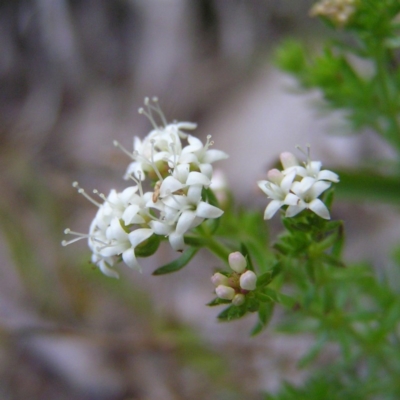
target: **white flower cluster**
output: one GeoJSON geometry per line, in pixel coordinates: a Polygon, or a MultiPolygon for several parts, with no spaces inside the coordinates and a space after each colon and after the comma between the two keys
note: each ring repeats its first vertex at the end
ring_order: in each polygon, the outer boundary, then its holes
{"type": "Polygon", "coordinates": [[[357,0],[322,0],[318,2],[311,8],[310,13],[311,16],[315,16],[319,15],[328,18],[336,24],[342,26],[346,24],[356,10],[357,0]]]}
{"type": "Polygon", "coordinates": [[[175,122],[168,125],[155,97],[151,101],[146,97],[145,102],[146,109],[139,109],[139,113],[146,115],[152,124],[154,129],[142,140],[134,137],[134,149],[131,153],[117,142],[113,142],[134,160],[128,167],[125,175],[125,179],[131,179],[137,184],[127,188],[119,193],[112,189],[108,197],[94,191],[104,201],[100,204],[76,184],[77,190],[98,207],[98,211],[89,229],[89,234],[82,234],[68,229],[64,232],[78,236],[70,241],[63,241],[63,245],[67,245],[83,238],[87,238],[89,246],[92,251],[92,262],[98,265],[102,272],[109,276],[118,277],[117,272],[111,268],[121,258],[129,266],[140,270],[136,255],[147,256],[153,254],[157,247],[161,236],[168,236],[171,247],[178,252],[185,248],[184,236],[188,231],[198,226],[206,219],[218,218],[223,214],[222,210],[208,203],[203,197],[203,189],[210,186],[213,173],[212,163],[228,157],[224,152],[208,148],[213,144],[209,135],[205,145],[198,139],[182,131],[196,128],[196,124],[185,122],[175,122]],[[142,183],[146,178],[154,185],[153,191],[143,192],[142,183]],[[162,126],[157,125],[156,120],[157,115],[161,120],[162,126]],[[183,146],[183,140],[187,141],[187,145],[183,146]]]}
{"type": "Polygon", "coordinates": [[[215,291],[219,299],[231,300],[233,305],[240,306],[245,302],[245,295],[250,291],[255,290],[256,286],[257,278],[256,274],[250,270],[246,270],[247,263],[245,257],[239,252],[234,252],[229,255],[228,261],[231,268],[234,272],[227,276],[218,272],[213,275],[211,279],[212,282],[216,288],[215,291]]]}
{"type": "Polygon", "coordinates": [[[309,209],[322,218],[326,219],[330,219],[330,215],[326,206],[318,197],[331,186],[331,182],[338,183],[339,179],[338,175],[331,171],[327,170],[321,170],[322,163],[318,161],[311,161],[308,148],[307,160],[302,167],[293,153],[285,152],[280,155],[280,160],[283,167],[282,171],[275,169],[270,170],[267,175],[268,180],[259,181],[258,185],[263,192],[272,200],[265,209],[264,219],[270,219],[283,206],[287,206],[285,217],[293,217],[305,209],[309,209]]]}

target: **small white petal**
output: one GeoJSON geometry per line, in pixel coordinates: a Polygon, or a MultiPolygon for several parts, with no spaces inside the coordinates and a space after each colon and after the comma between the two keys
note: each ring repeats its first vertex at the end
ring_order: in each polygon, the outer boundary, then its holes
{"type": "Polygon", "coordinates": [[[189,210],[183,212],[179,218],[179,219],[176,226],[176,233],[182,235],[186,233],[190,228],[196,216],[196,212],[189,210]]]}
{"type": "Polygon", "coordinates": [[[272,200],[268,205],[265,210],[264,215],[264,219],[266,219],[267,220],[272,218],[278,210],[282,207],[283,203],[281,201],[277,200],[272,200]]]}
{"type": "Polygon", "coordinates": [[[302,179],[300,183],[296,182],[294,182],[299,184],[297,185],[293,185],[292,191],[296,194],[299,195],[303,193],[304,193],[311,188],[316,181],[314,178],[310,177],[306,177],[302,179]]]}
{"type": "Polygon", "coordinates": [[[166,223],[165,223],[158,221],[151,221],[149,224],[153,230],[155,234],[165,236],[169,234],[172,230],[172,227],[166,223]]]}
{"type": "Polygon", "coordinates": [[[160,197],[162,198],[167,196],[174,192],[182,189],[185,185],[175,178],[171,176],[168,176],[168,177],[164,179],[161,185],[160,190],[160,197]]]}
{"type": "Polygon", "coordinates": [[[109,277],[118,278],[119,278],[119,274],[115,271],[107,266],[107,265],[104,260],[100,260],[98,263],[99,268],[103,274],[109,277]]]}
{"type": "Polygon", "coordinates": [[[216,149],[212,149],[207,151],[206,152],[202,159],[202,163],[208,163],[210,164],[220,160],[226,159],[230,156],[224,152],[216,149]]]}
{"type": "MultiPolygon", "coordinates": [[[[128,225],[134,223],[142,223],[140,222],[133,222],[133,221],[137,215],[138,211],[139,213],[140,207],[136,204],[132,204],[126,208],[122,216],[123,222],[124,220],[125,225],[128,225]]],[[[141,218],[142,220],[144,219],[142,218],[141,218]]]]}
{"type": "Polygon", "coordinates": [[[331,171],[327,170],[322,170],[324,171],[320,171],[317,177],[318,180],[325,180],[337,183],[338,181],[339,183],[339,176],[335,173],[331,171]]]}
{"type": "Polygon", "coordinates": [[[300,199],[299,198],[299,197],[292,193],[289,193],[285,198],[283,203],[286,205],[290,205],[293,206],[297,205],[300,199]]]}
{"type": "Polygon", "coordinates": [[[194,205],[199,203],[201,200],[201,195],[203,187],[202,185],[191,185],[188,190],[187,195],[187,199],[189,203],[194,205]]]}
{"type": "Polygon", "coordinates": [[[128,249],[122,253],[122,258],[123,260],[126,264],[128,266],[131,268],[141,271],[141,268],[137,261],[133,248],[130,248],[128,249]]]}
{"type": "Polygon", "coordinates": [[[330,219],[330,215],[328,210],[324,203],[319,199],[315,199],[309,204],[308,208],[314,212],[316,214],[322,218],[329,220],[330,219]]]}
{"type": "Polygon", "coordinates": [[[152,229],[145,228],[141,228],[133,231],[129,233],[129,240],[133,248],[134,248],[139,244],[146,240],[154,233],[152,229]]]}
{"type": "Polygon", "coordinates": [[[331,183],[324,181],[317,181],[312,187],[309,192],[309,193],[312,198],[316,198],[319,197],[320,194],[326,190],[331,186],[331,183]]]}
{"type": "Polygon", "coordinates": [[[200,164],[199,166],[201,173],[205,175],[209,179],[211,180],[213,175],[213,168],[211,164],[200,164]]]}
{"type": "Polygon", "coordinates": [[[180,131],[182,129],[189,130],[193,130],[197,128],[197,124],[196,123],[188,122],[177,122],[176,125],[180,131]]]}
{"type": "Polygon", "coordinates": [[[295,206],[290,205],[287,210],[285,216],[288,217],[292,217],[296,215],[302,211],[306,208],[306,204],[302,201],[297,205],[293,205],[295,206]]]}
{"type": "Polygon", "coordinates": [[[169,242],[172,248],[176,251],[180,251],[184,250],[185,246],[183,235],[180,235],[175,232],[174,232],[169,235],[169,242]]]}
{"type": "Polygon", "coordinates": [[[201,201],[198,205],[197,207],[196,214],[198,217],[205,218],[217,218],[221,216],[224,212],[224,211],[220,209],[205,202],[201,201]]]}
{"type": "Polygon", "coordinates": [[[188,178],[186,182],[187,185],[200,185],[208,187],[210,184],[211,183],[209,178],[204,174],[200,172],[194,171],[192,172],[190,172],[188,178]]]}
{"type": "Polygon", "coordinates": [[[292,173],[286,175],[282,180],[280,184],[280,186],[285,193],[288,193],[292,185],[294,179],[296,175],[296,172],[292,172],[292,173]]]}

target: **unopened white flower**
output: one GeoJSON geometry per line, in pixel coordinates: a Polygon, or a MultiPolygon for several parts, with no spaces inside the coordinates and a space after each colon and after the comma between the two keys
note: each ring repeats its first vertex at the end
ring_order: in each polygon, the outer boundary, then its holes
{"type": "Polygon", "coordinates": [[[227,286],[229,285],[229,278],[226,276],[218,272],[211,277],[211,280],[214,286],[224,285],[227,286]]]}
{"type": "Polygon", "coordinates": [[[317,181],[313,178],[309,177],[304,177],[301,182],[294,182],[291,189],[297,197],[297,201],[296,205],[290,205],[286,212],[286,217],[293,217],[305,209],[309,209],[322,218],[326,219],[330,219],[330,215],[328,210],[324,203],[317,198],[332,185],[328,182],[324,181],[317,181]]]}
{"type": "Polygon", "coordinates": [[[284,152],[280,154],[280,160],[284,170],[289,170],[287,169],[295,167],[299,166],[299,163],[296,157],[290,152],[284,152]]]}
{"type": "Polygon", "coordinates": [[[219,285],[215,290],[216,293],[219,298],[227,300],[232,300],[234,297],[236,293],[235,290],[231,287],[223,285],[219,285]]]}
{"type": "Polygon", "coordinates": [[[240,273],[244,272],[247,264],[245,257],[239,252],[234,252],[229,254],[228,261],[231,268],[233,270],[238,273],[240,273]]]}
{"type": "Polygon", "coordinates": [[[236,293],[232,300],[232,304],[236,306],[240,306],[240,305],[244,304],[245,300],[245,295],[244,295],[240,293],[236,293]]]}
{"type": "Polygon", "coordinates": [[[245,290],[249,290],[250,291],[255,289],[256,287],[257,278],[256,274],[252,271],[249,270],[245,272],[240,276],[240,287],[245,290]]]}
{"type": "Polygon", "coordinates": [[[225,173],[220,169],[215,169],[213,172],[210,186],[209,187],[214,193],[220,205],[224,208],[227,206],[229,198],[229,187],[227,179],[225,173]]]}
{"type": "Polygon", "coordinates": [[[297,197],[290,193],[293,181],[296,175],[296,171],[293,171],[289,174],[285,176],[285,175],[276,169],[268,171],[268,177],[269,181],[259,181],[258,185],[263,192],[267,194],[268,198],[273,199],[266,208],[264,214],[264,219],[268,219],[272,218],[275,213],[284,205],[295,205],[297,201],[297,197]]]}

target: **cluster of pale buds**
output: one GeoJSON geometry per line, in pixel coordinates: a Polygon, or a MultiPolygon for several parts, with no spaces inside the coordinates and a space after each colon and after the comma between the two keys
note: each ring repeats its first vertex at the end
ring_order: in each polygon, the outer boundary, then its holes
{"type": "Polygon", "coordinates": [[[211,279],[212,282],[216,288],[215,291],[218,298],[231,301],[233,305],[240,306],[245,302],[245,297],[248,292],[255,290],[256,286],[257,278],[256,274],[252,271],[246,269],[247,263],[245,257],[239,252],[234,252],[229,255],[228,261],[230,266],[233,271],[227,275],[218,272],[213,275],[211,279]]]}
{"type": "Polygon", "coordinates": [[[117,142],[113,142],[134,160],[127,168],[125,178],[133,180],[136,184],[119,193],[112,189],[108,197],[93,191],[101,198],[102,204],[91,197],[75,183],[78,191],[99,208],[87,234],[83,234],[66,229],[65,233],[75,235],[74,240],[62,242],[66,245],[87,237],[89,246],[92,251],[92,262],[98,265],[102,272],[109,276],[119,276],[111,267],[121,259],[130,267],[140,269],[136,256],[149,256],[157,249],[161,236],[168,236],[171,247],[178,252],[185,248],[184,235],[207,219],[219,218],[223,213],[221,209],[208,203],[203,191],[211,186],[213,171],[212,163],[229,157],[224,152],[208,148],[213,144],[209,135],[205,145],[198,139],[191,135],[184,133],[182,129],[194,129],[197,125],[187,122],[175,122],[168,125],[155,97],[151,101],[146,97],[145,102],[146,109],[139,109],[139,113],[146,115],[153,126],[153,130],[142,140],[134,137],[134,149],[131,153],[117,142]],[[142,184],[146,177],[153,187],[153,191],[143,192],[142,184]],[[161,120],[162,126],[156,124],[156,116],[161,120]],[[188,144],[184,146],[182,140],[187,140],[188,144]]]}
{"type": "Polygon", "coordinates": [[[268,180],[259,181],[258,185],[263,192],[272,200],[265,209],[264,219],[270,219],[282,206],[287,206],[285,217],[293,217],[305,209],[309,209],[322,218],[326,219],[330,219],[329,211],[325,204],[318,197],[331,186],[331,182],[338,183],[339,179],[338,175],[331,171],[327,170],[321,170],[322,163],[318,161],[311,161],[310,156],[310,149],[308,146],[307,160],[302,166],[293,154],[288,152],[281,153],[280,158],[283,168],[282,172],[274,168],[267,173],[268,180]]]}
{"type": "Polygon", "coordinates": [[[341,26],[345,25],[356,10],[357,0],[322,0],[317,3],[311,8],[310,13],[311,16],[323,16],[329,19],[337,25],[341,26]]]}

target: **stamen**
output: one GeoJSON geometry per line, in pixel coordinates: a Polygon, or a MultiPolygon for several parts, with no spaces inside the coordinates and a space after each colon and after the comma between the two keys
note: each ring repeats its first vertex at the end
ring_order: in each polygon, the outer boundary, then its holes
{"type": "Polygon", "coordinates": [[[311,146],[310,144],[306,144],[306,147],[307,151],[303,150],[303,148],[299,145],[294,146],[303,154],[306,156],[307,160],[307,162],[304,162],[304,165],[308,165],[311,161],[311,146]]]}
{"type": "Polygon", "coordinates": [[[142,175],[141,171],[137,171],[137,172],[139,176],[139,180],[137,180],[131,173],[129,176],[137,185],[139,190],[140,196],[141,197],[143,198],[143,190],[141,181],[142,179],[141,175],[142,175]]]}
{"type": "Polygon", "coordinates": [[[211,140],[212,136],[211,135],[207,135],[207,141],[204,147],[205,152],[210,146],[214,145],[214,141],[211,140]]]}
{"type": "Polygon", "coordinates": [[[77,236],[77,237],[69,241],[64,240],[61,242],[62,246],[66,246],[70,244],[74,243],[82,239],[85,239],[90,237],[88,236],[90,235],[77,232],[72,231],[68,228],[64,230],[65,235],[66,234],[69,234],[77,236]]]}
{"type": "MultiPolygon", "coordinates": [[[[177,163],[177,159],[176,161],[177,155],[175,150],[176,148],[175,149],[175,144],[173,141],[170,145],[171,151],[172,149],[173,157],[173,167],[175,170],[177,163]]],[[[171,174],[172,174],[172,172],[168,172],[171,174]]],[[[172,139],[175,140],[175,138],[172,139]]]]}
{"type": "Polygon", "coordinates": [[[93,204],[100,208],[101,206],[101,204],[96,201],[86,193],[84,189],[79,187],[79,186],[78,182],[74,181],[72,185],[73,187],[78,189],[78,193],[81,194],[88,200],[93,204]]]}
{"type": "Polygon", "coordinates": [[[146,110],[143,108],[139,108],[138,113],[139,111],[139,114],[145,115],[149,120],[155,129],[158,130],[158,127],[153,117],[151,109],[153,108],[149,102],[149,98],[147,96],[144,100],[144,103],[147,108],[147,110],[146,110]]]}
{"type": "Polygon", "coordinates": [[[167,126],[167,121],[163,112],[162,111],[160,106],[158,102],[158,98],[156,97],[151,98],[156,105],[157,106],[154,106],[150,104],[149,105],[150,108],[157,112],[161,119],[164,126],[164,127],[167,126]]]}
{"type": "Polygon", "coordinates": [[[100,198],[106,202],[111,203],[109,204],[114,204],[110,202],[103,193],[99,193],[97,189],[95,189],[94,188],[93,193],[97,194],[100,198]]]}
{"type": "Polygon", "coordinates": [[[114,140],[113,143],[114,146],[120,148],[120,150],[121,150],[131,158],[134,160],[135,160],[135,152],[132,153],[130,152],[121,145],[118,141],[114,140]]]}
{"type": "Polygon", "coordinates": [[[154,161],[154,153],[155,141],[153,138],[151,141],[151,161],[150,165],[151,165],[154,171],[161,182],[163,181],[161,174],[158,169],[155,162],[154,161]]]}

